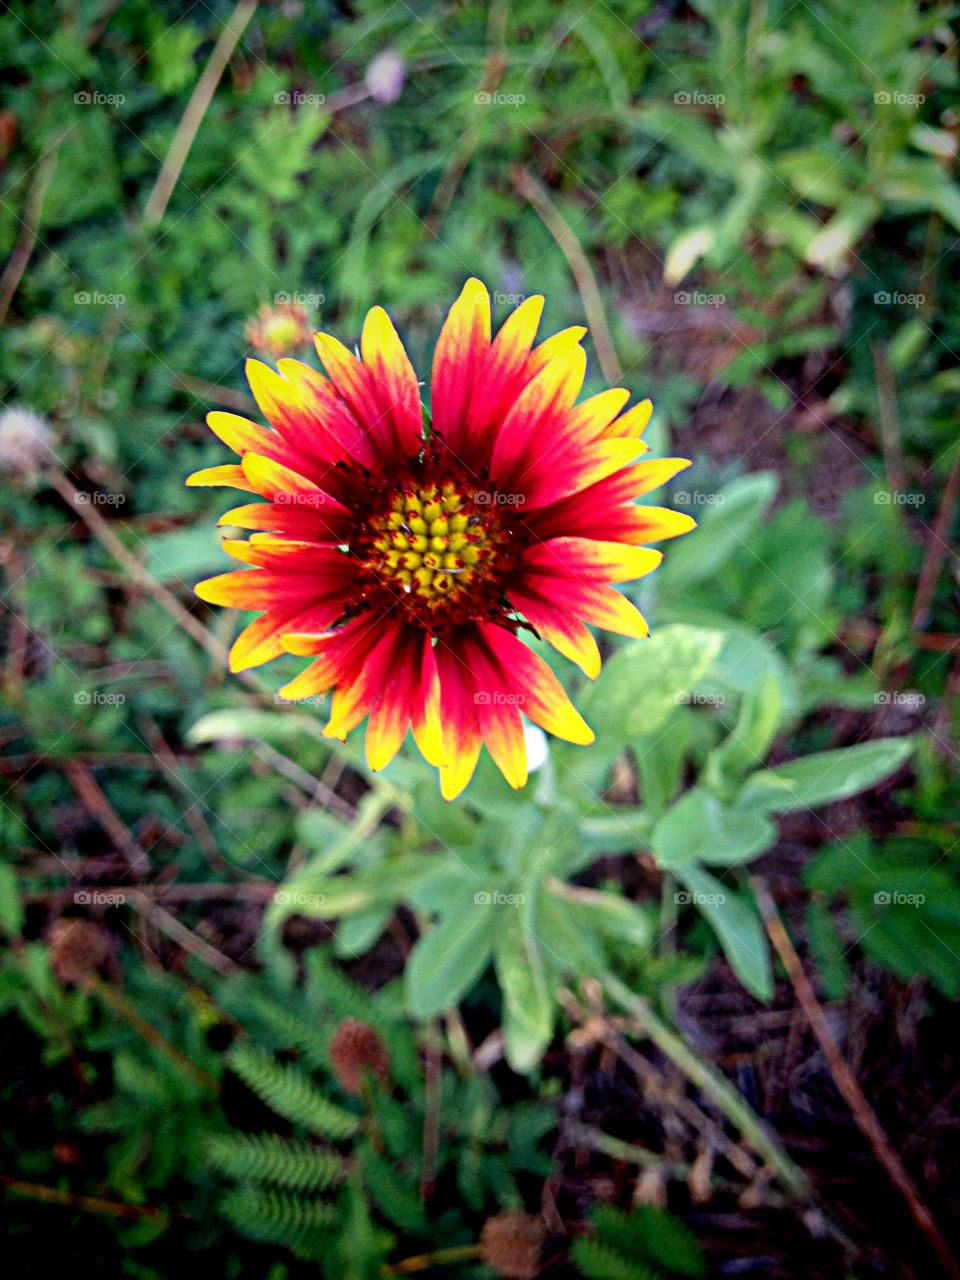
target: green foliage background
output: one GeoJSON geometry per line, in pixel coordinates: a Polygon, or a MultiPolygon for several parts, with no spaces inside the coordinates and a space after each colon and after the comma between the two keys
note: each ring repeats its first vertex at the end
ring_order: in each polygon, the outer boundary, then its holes
{"type": "MultiPolygon", "coordinates": [[[[537,1205],[555,1164],[571,988],[616,974],[670,1022],[686,985],[710,973],[761,1004],[775,999],[777,976],[752,888],[750,862],[798,907],[789,919],[825,999],[843,1003],[863,969],[927,983],[932,1019],[960,992],[960,896],[956,868],[957,418],[958,108],[952,7],[909,0],[697,3],[279,3],[257,7],[201,120],[162,217],[150,218],[151,193],[214,45],[245,7],[129,3],[14,5],[1,14],[2,407],[26,405],[52,422],[52,451],[33,476],[6,467],[0,541],[4,581],[0,916],[9,947],[0,976],[0,1007],[11,1041],[3,1076],[9,1214],[17,1248],[39,1275],[64,1243],[48,1232],[54,1218],[105,1273],[154,1278],[187,1250],[214,1274],[371,1276],[419,1251],[470,1249],[486,1216],[537,1205]],[[279,706],[273,693],[299,665],[285,658],[253,689],[230,678],[165,609],[156,584],[170,590],[221,643],[239,622],[192,603],[192,584],[227,567],[215,527],[224,495],[182,486],[188,472],[227,459],[201,422],[209,407],[244,408],[245,325],[262,305],[303,295],[314,323],[352,343],[368,306],[386,305],[423,372],[446,307],[471,273],[488,282],[499,318],[528,293],[546,294],[545,332],[595,317],[594,280],[623,386],[656,402],[651,444],[696,460],[666,497],[700,521],[636,596],[655,626],[652,640],[613,645],[596,686],[556,666],[598,736],[590,750],[558,744],[520,795],[484,760],[463,802],[448,807],[412,749],[374,778],[357,750],[321,738],[322,708],[279,706]],[[344,1016],[365,1016],[384,1034],[395,1073],[393,1091],[349,1099],[330,1076],[328,1036],[344,1016]],[[100,921],[111,947],[94,985],[64,983],[51,962],[56,917],[100,921]],[[420,1195],[431,1054],[440,1062],[440,1143],[431,1177],[454,1190],[437,1205],[420,1195]],[[389,48],[406,68],[397,101],[377,102],[365,85],[370,62],[389,48]],[[503,1035],[503,1074],[477,1070],[469,1051],[493,1031],[503,1035]],[[807,819],[801,861],[784,862],[783,823],[807,819]],[[109,535],[143,565],[135,581],[109,535]]],[[[632,1189],[616,1208],[575,1208],[552,1245],[560,1276],[701,1275],[702,1255],[678,1220],[630,1213],[632,1189]]],[[[587,390],[607,385],[593,347],[587,390]]],[[[466,1255],[457,1274],[494,1274],[466,1255]]]]}

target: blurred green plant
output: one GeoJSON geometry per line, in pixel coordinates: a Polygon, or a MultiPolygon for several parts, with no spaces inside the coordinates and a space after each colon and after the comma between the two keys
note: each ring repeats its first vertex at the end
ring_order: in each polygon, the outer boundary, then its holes
{"type": "MultiPolygon", "coordinates": [[[[960,621],[954,554],[958,351],[955,10],[910,0],[859,8],[839,0],[596,6],[587,19],[543,2],[409,9],[371,0],[361,10],[260,6],[208,107],[160,225],[146,226],[142,213],[228,8],[132,4],[6,8],[0,17],[6,99],[0,116],[3,404],[26,403],[52,422],[51,474],[21,475],[5,455],[3,741],[0,1005],[13,1068],[3,1079],[5,1146],[18,1151],[23,1181],[71,1214],[71,1250],[149,1280],[175,1272],[187,1250],[234,1276],[287,1275],[290,1251],[223,1233],[213,1205],[233,1202],[241,1229],[309,1242],[334,1231],[333,1274],[347,1274],[352,1238],[371,1267],[412,1247],[471,1247],[485,1215],[524,1204],[527,1173],[543,1180],[555,1083],[543,1054],[567,1027],[555,998],[562,984],[611,970],[669,1011],[671,991],[702,974],[718,946],[749,991],[766,1000],[773,970],[744,869],[771,847],[777,823],[816,813],[804,871],[807,935],[823,992],[842,1000],[860,959],[957,995],[958,919],[950,690],[960,621]],[[462,805],[447,807],[412,758],[372,778],[355,751],[323,740],[317,715],[233,684],[116,558],[57,478],[62,471],[151,576],[186,601],[193,581],[223,565],[211,524],[219,499],[180,487],[183,474],[221,457],[198,423],[207,407],[253,411],[240,389],[245,325],[264,302],[302,295],[314,321],[349,336],[374,300],[394,311],[422,369],[444,304],[472,270],[489,280],[504,310],[526,292],[546,293],[550,329],[584,318],[567,257],[573,242],[592,264],[625,384],[658,404],[652,434],[699,459],[672,499],[698,516],[700,532],[670,549],[648,600],[655,638],[611,652],[599,683],[578,695],[599,736],[589,753],[556,745],[521,796],[483,767],[462,805]],[[385,1151],[416,1179],[429,1021],[454,1007],[492,1032],[503,1025],[509,1060],[532,1092],[520,1101],[484,1076],[442,1068],[445,1164],[461,1202],[438,1227],[376,1174],[385,1151]],[[327,1028],[366,1015],[385,1036],[397,1085],[360,1105],[331,1078],[327,1028]],[[357,1134],[332,1144],[259,1102],[226,1061],[267,1070],[357,1119],[357,1134]],[[112,940],[96,983],[65,984],[53,966],[51,927],[90,917],[112,940]],[[916,746],[916,782],[870,801],[882,829],[854,836],[822,809],[891,779],[916,746]],[[404,976],[376,995],[343,980],[338,963],[389,951],[397,925],[412,948],[404,976]],[[388,45],[401,56],[405,80],[394,103],[368,96],[367,67],[388,45]],[[569,231],[565,249],[526,194],[533,174],[569,231]],[[96,886],[129,894],[119,906],[92,901],[96,886]],[[198,890],[164,912],[163,889],[198,890]],[[331,964],[315,945],[335,921],[331,964]]],[[[696,1273],[654,1250],[667,1220],[603,1210],[575,1250],[584,1275],[696,1273]]],[[[57,1235],[28,1217],[13,1233],[39,1270],[57,1235]]]]}

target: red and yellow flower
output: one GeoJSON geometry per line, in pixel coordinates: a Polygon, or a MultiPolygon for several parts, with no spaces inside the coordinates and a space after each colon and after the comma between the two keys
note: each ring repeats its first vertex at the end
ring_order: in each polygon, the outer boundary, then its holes
{"type": "Polygon", "coordinates": [[[377,306],[365,318],[358,357],[330,335],[315,339],[327,376],[294,359],[280,359],[277,372],[253,359],[247,365],[250,386],[269,428],[230,413],[210,413],[209,427],[241,460],[194,473],[188,484],[232,486],[262,499],[231,509],[219,523],[253,531],[248,540],[224,540],[225,550],[250,568],[205,580],[195,590],[208,603],[261,612],[238,636],[229,655],[233,672],[257,666],[287,652],[313,660],[281,693],[292,700],[333,692],[326,735],[342,739],[366,717],[366,757],[372,769],[392,760],[410,727],[422,755],[439,769],[443,795],[452,799],[468,784],[483,743],[511,786],[521,787],[528,777],[522,715],[554,735],[584,745],[594,737],[547,663],[522,642],[521,633],[532,630],[595,679],[602,659],[587,623],[626,636],[645,637],[648,625],[634,605],[610,584],[637,579],[656,568],[662,554],[645,545],[687,532],[694,522],[684,514],[634,502],[690,464],[683,459],[636,461],[647,449],[639,438],[652,414],[649,400],[625,410],[629,392],[610,389],[578,403],[586,368],[582,328],[571,328],[534,345],[544,299],[528,298],[492,337],[489,297],[482,283],[470,279],[450,311],[436,345],[432,373],[430,424],[425,426],[417,377],[388,315],[377,306]]]}

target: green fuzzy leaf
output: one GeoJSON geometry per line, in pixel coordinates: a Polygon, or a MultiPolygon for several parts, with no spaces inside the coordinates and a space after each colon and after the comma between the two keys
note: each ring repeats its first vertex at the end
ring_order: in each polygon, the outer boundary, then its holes
{"type": "Polygon", "coordinates": [[[722,646],[723,638],[721,632],[682,624],[662,627],[647,639],[630,642],[621,647],[605,665],[602,674],[584,697],[584,716],[595,728],[599,743],[621,745],[661,730],[676,709],[682,696],[691,692],[710,669],[722,646]]]}
{"type": "Polygon", "coordinates": [[[408,959],[404,977],[408,1009],[418,1018],[429,1018],[455,1005],[481,975],[489,962],[502,921],[501,912],[516,908],[492,904],[491,893],[486,893],[487,900],[461,899],[453,903],[438,923],[419,939],[408,959]]]}
{"type": "Polygon", "coordinates": [[[525,1074],[536,1066],[550,1041],[553,1029],[554,1001],[548,985],[539,942],[526,928],[519,912],[514,912],[505,917],[496,942],[494,957],[497,975],[503,996],[503,1030],[507,1061],[514,1071],[525,1074]]]}
{"type": "Polygon", "coordinates": [[[425,1230],[427,1225],[422,1203],[416,1187],[416,1179],[409,1176],[404,1177],[395,1167],[379,1156],[367,1145],[361,1153],[360,1162],[363,1173],[363,1182],[369,1194],[391,1224],[406,1232],[420,1232],[425,1230]]]}
{"type": "Polygon", "coordinates": [[[11,937],[19,934],[23,924],[23,909],[20,897],[16,875],[11,867],[4,863],[0,863],[0,931],[11,937]]]}
{"type": "Polygon", "coordinates": [[[330,1231],[337,1221],[337,1211],[332,1205],[284,1191],[250,1186],[243,1186],[227,1194],[220,1202],[221,1211],[242,1233],[255,1239],[284,1245],[313,1257],[321,1256],[330,1231]]]}
{"type": "Polygon", "coordinates": [[[901,767],[913,752],[916,743],[910,738],[886,738],[805,757],[771,769],[753,773],[744,786],[737,805],[742,808],[751,806],[766,812],[781,813],[822,806],[869,789],[901,767]]]}
{"type": "MultiPolygon", "coordinates": [[[[712,577],[743,543],[749,532],[757,525],[777,490],[777,478],[773,472],[758,472],[732,480],[717,494],[715,503],[698,513],[698,530],[671,548],[661,572],[664,582],[671,590],[702,582],[712,577]]],[[[681,494],[676,497],[679,506],[681,494]]]]}
{"type": "Polygon", "coordinates": [[[741,807],[727,807],[714,795],[702,787],[693,787],[657,823],[651,836],[651,846],[659,865],[674,870],[692,863],[706,863],[732,865],[748,861],[768,849],[776,840],[776,828],[762,812],[741,807]]]}
{"type": "Polygon", "coordinates": [[[631,1258],[638,1257],[672,1271],[698,1280],[706,1273],[705,1259],[697,1239],[683,1220],[671,1213],[653,1206],[640,1204],[627,1213],[609,1205],[602,1205],[591,1211],[591,1217],[603,1242],[631,1258]]]}
{"type": "Polygon", "coordinates": [[[769,946],[759,915],[746,901],[702,868],[692,865],[679,868],[675,873],[687,890],[689,902],[699,909],[716,934],[727,959],[747,990],[759,1000],[768,1001],[773,995],[773,977],[769,946]]]}

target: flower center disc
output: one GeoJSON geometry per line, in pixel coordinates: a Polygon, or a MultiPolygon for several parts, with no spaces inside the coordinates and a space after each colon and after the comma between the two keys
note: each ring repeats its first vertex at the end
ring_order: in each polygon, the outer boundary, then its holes
{"type": "Polygon", "coordinates": [[[372,520],[366,566],[385,584],[416,598],[417,602],[431,610],[456,602],[469,593],[476,581],[490,574],[497,539],[452,480],[439,484],[409,485],[393,495],[386,511],[372,520]]]}
{"type": "Polygon", "coordinates": [[[390,474],[367,476],[359,483],[353,500],[354,510],[367,512],[349,549],[365,569],[366,582],[355,604],[359,608],[400,606],[421,626],[434,633],[473,619],[502,617],[505,610],[505,586],[526,538],[521,524],[470,477],[440,450],[433,450],[390,474]]]}

